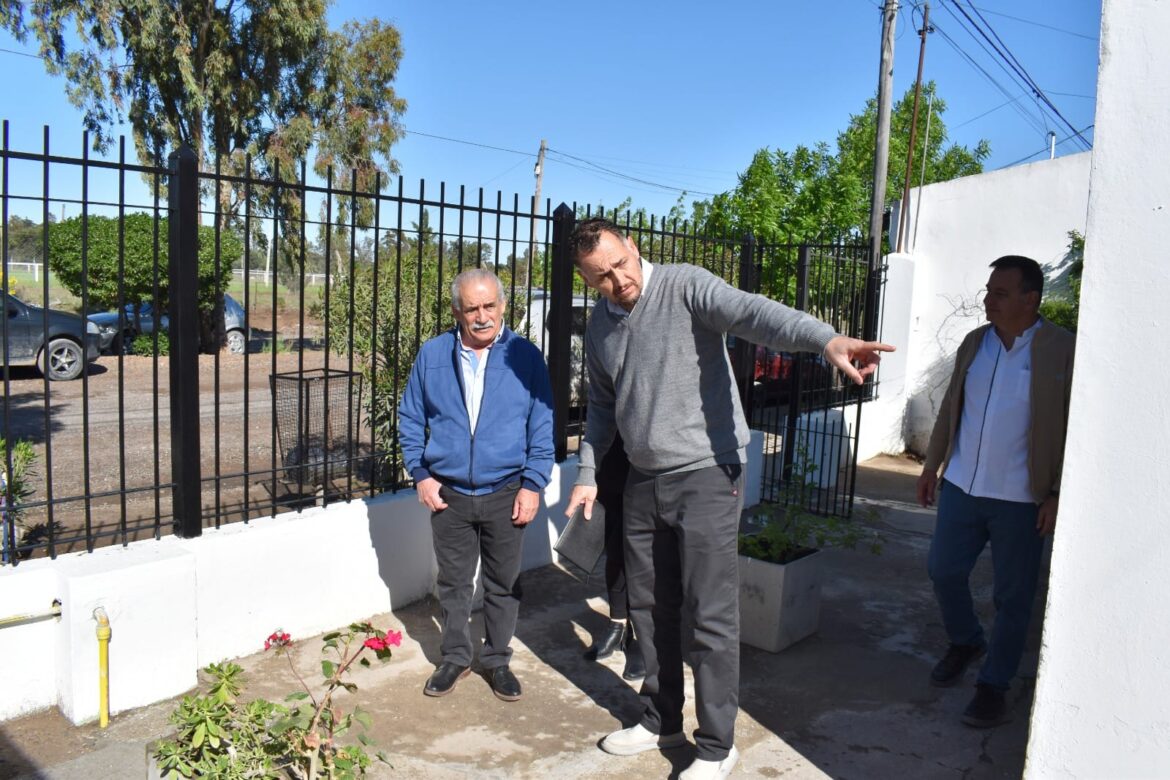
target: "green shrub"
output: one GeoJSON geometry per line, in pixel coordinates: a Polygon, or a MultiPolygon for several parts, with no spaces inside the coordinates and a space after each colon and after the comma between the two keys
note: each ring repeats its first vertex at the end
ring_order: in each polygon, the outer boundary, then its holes
{"type": "Polygon", "coordinates": [[[156,354],[160,356],[168,356],[170,351],[169,344],[169,337],[166,331],[160,330],[157,335],[157,354],[155,351],[154,334],[140,334],[134,338],[131,346],[131,350],[134,354],[145,355],[156,354]]]}

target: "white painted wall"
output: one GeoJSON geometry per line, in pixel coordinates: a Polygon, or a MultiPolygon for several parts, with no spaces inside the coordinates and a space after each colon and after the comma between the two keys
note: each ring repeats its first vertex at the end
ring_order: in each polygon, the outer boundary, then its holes
{"type": "MultiPolygon", "coordinates": [[[[1091,154],[1087,152],[933,184],[910,192],[911,221],[906,247],[912,252],[912,281],[886,285],[884,340],[894,343],[905,356],[902,443],[911,450],[923,453],[953,364],[954,353],[964,335],[985,320],[977,296],[986,283],[991,260],[1006,254],[1022,254],[1037,260],[1042,266],[1059,263],[1066,253],[1069,230],[1085,231],[1089,170],[1091,154]],[[908,314],[909,333],[891,331],[889,324],[908,314]]],[[[899,451],[892,433],[888,435],[885,451],[899,451]]],[[[882,372],[882,395],[893,401],[886,389],[887,371],[882,372]]],[[[863,436],[870,420],[868,406],[864,415],[863,436]]],[[[897,224],[897,208],[891,222],[897,224]]]]}
{"type": "MultiPolygon", "coordinates": [[[[62,601],[62,617],[0,629],[0,656],[6,670],[0,685],[0,721],[56,705],[75,724],[94,720],[99,712],[95,607],[104,607],[111,621],[110,707],[116,713],[174,696],[195,687],[197,670],[207,664],[258,652],[268,634],[279,627],[297,637],[309,636],[402,607],[433,592],[436,573],[429,518],[411,490],[401,493],[208,529],[197,539],[162,538],[0,568],[0,618],[49,612],[54,598],[62,601]]],[[[525,533],[522,569],[533,569],[554,562],[553,545],[566,523],[564,509],[577,472],[575,456],[555,468],[541,511],[525,533]]],[[[750,448],[748,474],[756,476],[745,496],[747,506],[758,502],[763,436],[755,434],[750,448]]]]}
{"type": "Polygon", "coordinates": [[[1162,0],[1105,0],[1083,286],[1069,436],[1063,475],[1060,512],[1053,550],[1049,597],[1025,774],[1029,778],[1170,778],[1170,536],[1165,489],[1170,482],[1170,371],[1160,343],[1170,324],[1170,268],[1164,243],[1170,226],[1170,4],[1162,0]]]}

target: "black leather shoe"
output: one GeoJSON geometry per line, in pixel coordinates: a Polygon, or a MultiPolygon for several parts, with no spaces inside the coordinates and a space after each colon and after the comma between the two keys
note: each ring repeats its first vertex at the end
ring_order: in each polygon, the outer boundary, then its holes
{"type": "Polygon", "coordinates": [[[521,696],[521,687],[519,682],[507,665],[485,671],[485,675],[495,696],[504,701],[517,701],[521,696]]]}
{"type": "Polygon", "coordinates": [[[646,673],[645,662],[637,639],[631,634],[629,639],[625,644],[624,648],[625,660],[625,666],[622,675],[623,679],[630,681],[636,681],[644,678],[646,673]]]}
{"type": "Polygon", "coordinates": [[[424,694],[428,696],[439,697],[446,695],[454,689],[459,680],[467,676],[470,672],[470,668],[447,662],[442,662],[424,685],[424,694]]]}
{"type": "Polygon", "coordinates": [[[992,728],[1008,721],[1005,692],[986,684],[981,683],[976,685],[976,694],[965,710],[962,716],[962,722],[969,726],[977,728],[992,728]]]}
{"type": "Polygon", "coordinates": [[[951,644],[945,656],[936,664],[931,673],[931,684],[938,687],[949,687],[955,684],[962,676],[971,663],[985,654],[986,650],[986,645],[965,645],[951,644]]]}
{"type": "Polygon", "coordinates": [[[610,657],[613,653],[621,648],[628,631],[628,623],[624,621],[612,621],[606,633],[585,652],[584,658],[589,661],[596,661],[610,657]]]}

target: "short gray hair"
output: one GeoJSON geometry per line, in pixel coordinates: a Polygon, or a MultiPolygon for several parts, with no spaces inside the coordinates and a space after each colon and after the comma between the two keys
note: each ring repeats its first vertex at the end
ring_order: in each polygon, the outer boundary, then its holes
{"type": "Polygon", "coordinates": [[[499,278],[492,271],[485,268],[473,268],[463,271],[455,276],[451,283],[451,297],[452,307],[457,311],[462,311],[461,289],[465,284],[477,282],[487,284],[494,281],[497,292],[497,301],[501,303],[505,302],[505,293],[503,285],[499,278]]]}

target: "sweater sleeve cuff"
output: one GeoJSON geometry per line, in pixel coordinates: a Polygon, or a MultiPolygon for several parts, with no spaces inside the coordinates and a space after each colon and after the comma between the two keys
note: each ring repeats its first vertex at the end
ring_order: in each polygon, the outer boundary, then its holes
{"type": "Polygon", "coordinates": [[[823,355],[826,348],[829,342],[840,334],[836,333],[831,326],[824,325],[823,329],[818,331],[813,338],[815,354],[823,355]]]}
{"type": "Polygon", "coordinates": [[[424,467],[420,466],[413,469],[411,473],[413,479],[416,484],[426,479],[431,478],[431,473],[424,467]]]}
{"type": "Polygon", "coordinates": [[[580,466],[575,484],[577,485],[590,486],[596,486],[595,469],[592,467],[581,467],[580,466]]]}
{"type": "Polygon", "coordinates": [[[538,493],[542,492],[542,487],[532,480],[528,478],[521,478],[521,488],[529,490],[538,493]]]}

